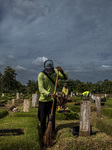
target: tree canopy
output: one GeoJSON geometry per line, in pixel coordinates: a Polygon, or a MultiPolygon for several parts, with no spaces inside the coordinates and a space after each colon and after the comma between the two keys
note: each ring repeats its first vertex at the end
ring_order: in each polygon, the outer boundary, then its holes
{"type": "Polygon", "coordinates": [[[20,87],[21,89],[22,84],[18,81],[16,79],[17,72],[16,74],[15,70],[8,66],[8,68],[7,66],[4,70],[4,72],[2,75],[0,72],[0,79],[1,87],[0,88],[1,92],[10,92],[19,91],[20,87]]]}
{"type": "MultiPolygon", "coordinates": [[[[29,80],[27,84],[28,85],[23,85],[18,81],[16,80],[17,72],[16,74],[15,70],[8,66],[4,70],[4,72],[3,75],[0,71],[0,92],[7,92],[5,93],[11,92],[15,92],[30,93],[34,93],[38,91],[38,81],[33,80],[29,80]]],[[[58,86],[57,91],[61,92],[64,84],[66,83],[67,87],[68,87],[69,91],[73,91],[74,93],[79,92],[81,93],[87,90],[91,92],[92,93],[105,93],[109,94],[112,93],[112,81],[110,81],[107,79],[106,79],[103,81],[99,81],[95,83],[89,82],[81,82],[80,80],[76,79],[70,79],[66,80],[59,80],[58,82],[58,86]]]]}

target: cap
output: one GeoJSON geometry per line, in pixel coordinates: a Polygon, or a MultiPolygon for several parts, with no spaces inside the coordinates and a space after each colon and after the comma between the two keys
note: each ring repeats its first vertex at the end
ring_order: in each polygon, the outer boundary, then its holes
{"type": "Polygon", "coordinates": [[[44,63],[44,67],[47,72],[50,72],[54,70],[54,65],[52,60],[46,60],[44,63]]]}

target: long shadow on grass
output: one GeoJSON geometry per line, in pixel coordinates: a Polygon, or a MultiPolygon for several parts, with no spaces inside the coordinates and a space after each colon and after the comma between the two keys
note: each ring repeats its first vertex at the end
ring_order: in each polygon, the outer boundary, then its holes
{"type": "Polygon", "coordinates": [[[60,130],[64,128],[72,128],[77,125],[79,125],[79,123],[65,123],[67,124],[62,124],[58,125],[55,131],[56,134],[59,130],[60,130]]]}
{"type": "MultiPolygon", "coordinates": [[[[79,123],[75,122],[77,123],[73,123],[63,124],[58,125],[55,131],[55,135],[56,135],[58,131],[65,128],[69,128],[73,129],[74,127],[79,126],[79,123]]],[[[99,133],[101,133],[101,131],[97,130],[95,131],[91,129],[91,135],[95,135],[99,133]]]]}

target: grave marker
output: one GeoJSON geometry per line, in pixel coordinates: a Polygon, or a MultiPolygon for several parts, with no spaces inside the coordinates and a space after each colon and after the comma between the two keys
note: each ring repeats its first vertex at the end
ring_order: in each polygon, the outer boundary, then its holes
{"type": "Polygon", "coordinates": [[[19,100],[19,93],[17,91],[16,95],[16,99],[19,100]]]}
{"type": "Polygon", "coordinates": [[[78,96],[78,92],[76,92],[76,96],[78,96]]]}
{"type": "Polygon", "coordinates": [[[32,94],[32,107],[35,107],[36,106],[37,98],[37,92],[36,94],[32,94]]]}
{"type": "Polygon", "coordinates": [[[105,99],[107,96],[107,94],[105,94],[105,99]]]}
{"type": "Polygon", "coordinates": [[[23,105],[23,112],[29,112],[30,103],[29,99],[25,99],[23,105]]]}
{"type": "Polygon", "coordinates": [[[94,100],[94,95],[91,95],[91,99],[94,100]]]}
{"type": "Polygon", "coordinates": [[[97,114],[98,117],[101,117],[101,101],[100,97],[97,97],[95,101],[97,114]]]}
{"type": "Polygon", "coordinates": [[[73,92],[71,92],[71,97],[73,97],[73,92]]]}
{"type": "Polygon", "coordinates": [[[90,136],[90,122],[91,108],[91,102],[87,100],[85,102],[85,100],[81,102],[80,117],[80,124],[79,135],[82,136],[90,136]]]}
{"type": "Polygon", "coordinates": [[[14,106],[15,102],[15,99],[12,99],[12,103],[14,106]]]}
{"type": "Polygon", "coordinates": [[[3,98],[5,96],[3,92],[2,95],[3,98]]]}

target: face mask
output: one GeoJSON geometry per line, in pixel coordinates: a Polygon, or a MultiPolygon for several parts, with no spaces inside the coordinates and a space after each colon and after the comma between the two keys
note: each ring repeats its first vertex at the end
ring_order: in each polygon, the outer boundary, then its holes
{"type": "Polygon", "coordinates": [[[48,72],[46,73],[50,75],[54,72],[51,71],[52,72],[48,72]]]}
{"type": "Polygon", "coordinates": [[[45,68],[46,73],[48,74],[52,74],[54,72],[54,68],[51,69],[47,69],[45,68]]]}

